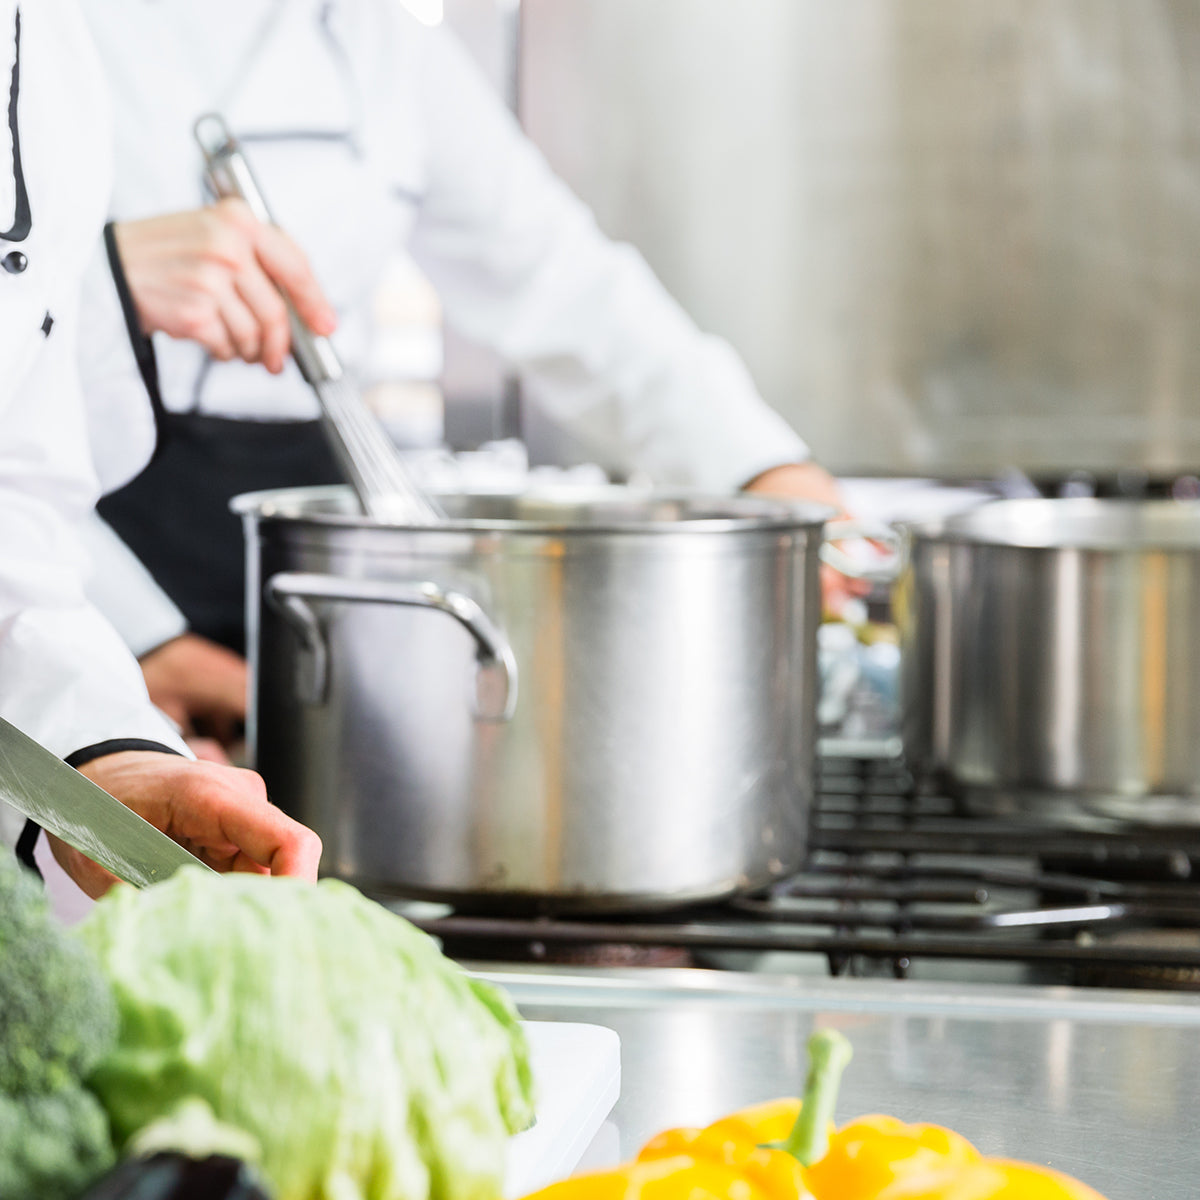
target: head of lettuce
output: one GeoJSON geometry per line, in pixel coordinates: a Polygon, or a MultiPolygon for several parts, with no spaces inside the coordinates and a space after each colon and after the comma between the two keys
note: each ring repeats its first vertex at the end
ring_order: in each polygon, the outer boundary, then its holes
{"type": "Polygon", "coordinates": [[[246,875],[221,876],[185,868],[164,884],[140,892],[120,887],[98,905],[80,930],[113,982],[120,1016],[119,1044],[88,1080],[109,1112],[118,1144],[163,1146],[194,1140],[254,1158],[277,1200],[485,1200],[499,1196],[506,1139],[533,1119],[526,1041],[506,997],[460,971],[423,933],[345,885],[246,875]]]}

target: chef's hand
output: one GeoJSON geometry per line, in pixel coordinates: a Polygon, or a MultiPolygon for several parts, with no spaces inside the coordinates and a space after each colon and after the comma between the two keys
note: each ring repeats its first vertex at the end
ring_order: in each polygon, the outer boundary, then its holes
{"type": "Polygon", "coordinates": [[[304,253],[281,229],[259,222],[242,200],[225,198],[202,209],[115,224],[114,233],[124,272],[144,331],[197,341],[218,360],[237,358],[264,365],[273,373],[281,372],[291,343],[287,315],[280,291],[291,300],[302,320],[317,334],[328,335],[336,326],[336,316],[314,277],[304,253]]]}
{"type": "Polygon", "coordinates": [[[165,643],[142,657],[140,663],[148,692],[153,703],[177,723],[185,734],[213,738],[227,748],[239,739],[246,715],[247,669],[245,660],[230,650],[193,633],[185,633],[165,643]]]}
{"type": "MultiPolygon", "coordinates": [[[[269,803],[261,776],[249,770],[194,761],[171,754],[152,751],[124,751],[97,758],[79,768],[82,773],[216,870],[292,876],[315,881],[321,852],[319,836],[269,803]]],[[[86,894],[97,899],[117,881],[109,872],[52,835],[48,838],[55,858],[86,894]]]]}
{"type": "MultiPolygon", "coordinates": [[[[807,501],[835,508],[838,519],[849,517],[837,482],[832,475],[817,463],[809,462],[782,465],[764,472],[747,484],[744,491],[807,501]]],[[[849,578],[823,562],[820,571],[823,606],[828,615],[840,617],[847,599],[868,595],[871,585],[865,581],[849,578]]]]}

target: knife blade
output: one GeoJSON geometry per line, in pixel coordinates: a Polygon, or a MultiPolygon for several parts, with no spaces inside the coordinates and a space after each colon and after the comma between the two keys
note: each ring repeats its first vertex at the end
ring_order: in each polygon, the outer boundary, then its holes
{"type": "Polygon", "coordinates": [[[162,881],[186,864],[212,869],[130,809],[4,719],[0,717],[0,798],[123,880],[140,887],[162,881]]]}

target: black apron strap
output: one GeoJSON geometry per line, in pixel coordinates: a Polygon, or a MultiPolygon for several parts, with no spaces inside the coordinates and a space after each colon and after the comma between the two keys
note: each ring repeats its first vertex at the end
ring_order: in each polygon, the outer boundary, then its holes
{"type": "Polygon", "coordinates": [[[25,823],[16,845],[15,852],[19,861],[40,879],[42,875],[35,858],[36,845],[42,830],[41,826],[29,818],[25,823]]]}
{"type": "Polygon", "coordinates": [[[152,458],[156,457],[162,449],[165,433],[164,408],[159,385],[156,357],[152,339],[143,332],[118,249],[113,222],[107,222],[103,231],[107,260],[121,307],[128,336],[140,374],[152,407],[156,430],[156,443],[152,458]]]}

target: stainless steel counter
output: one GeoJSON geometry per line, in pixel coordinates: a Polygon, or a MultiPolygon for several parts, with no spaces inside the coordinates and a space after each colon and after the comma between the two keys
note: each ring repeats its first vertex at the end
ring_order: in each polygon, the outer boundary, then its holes
{"type": "Polygon", "coordinates": [[[513,967],[480,972],[508,989],[528,1019],[593,1022],[614,1028],[622,1039],[622,1093],[613,1115],[625,1157],[653,1133],[674,1124],[700,1124],[747,1103],[796,1092],[803,1082],[805,1042],[814,1025],[837,1026],[852,1039],[856,1055],[844,1078],[838,1120],[873,1111],[953,1126],[985,1152],[1040,1161],[1079,1177],[1112,1200],[1193,1200],[1200,1192],[1200,998],[1179,994],[772,977],[691,970],[626,971],[513,967]]]}

